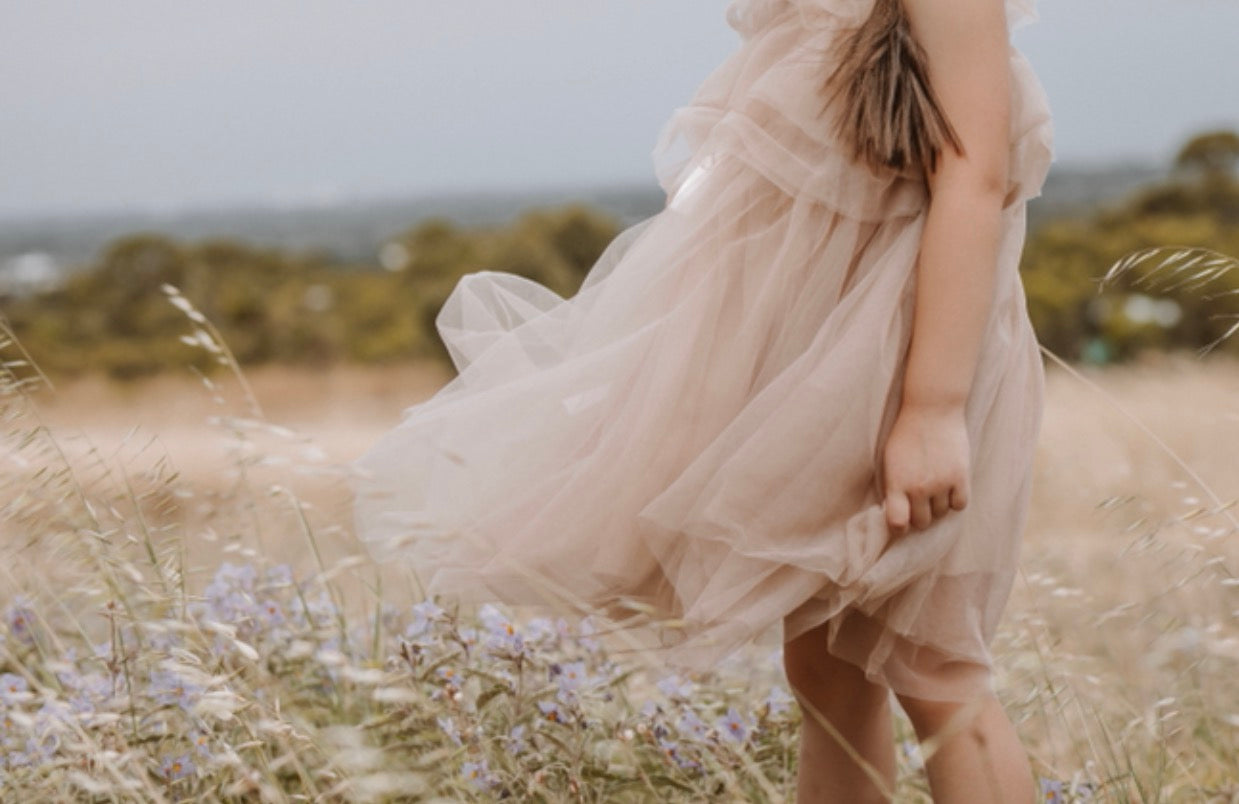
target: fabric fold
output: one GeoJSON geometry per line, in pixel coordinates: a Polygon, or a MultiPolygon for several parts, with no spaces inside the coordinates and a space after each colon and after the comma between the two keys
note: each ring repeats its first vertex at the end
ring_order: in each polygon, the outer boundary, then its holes
{"type": "MultiPolygon", "coordinates": [[[[746,40],[662,131],[654,156],[667,207],[617,236],[570,299],[510,273],[483,270],[460,279],[435,321],[459,373],[432,397],[414,407],[355,463],[356,531],[379,561],[406,564],[432,593],[467,601],[497,600],[603,614],[622,625],[629,644],[686,669],[704,669],[773,627],[787,639],[829,622],[828,648],[900,693],[964,699],[990,683],[989,650],[1018,562],[1043,396],[1042,364],[1018,272],[1027,199],[1038,192],[1053,154],[1048,108],[1032,73],[1016,62],[1011,181],[991,311],[965,416],[972,453],[972,501],[923,530],[892,538],[882,510],[882,449],[898,409],[915,302],[916,263],[927,203],[922,185],[907,175],[874,172],[848,162],[830,137],[816,93],[828,28],[805,25],[802,5],[768,0],[731,4],[727,19],[744,27],[746,40]]],[[[820,4],[850,14],[857,4],[822,0],[820,4]]]]}

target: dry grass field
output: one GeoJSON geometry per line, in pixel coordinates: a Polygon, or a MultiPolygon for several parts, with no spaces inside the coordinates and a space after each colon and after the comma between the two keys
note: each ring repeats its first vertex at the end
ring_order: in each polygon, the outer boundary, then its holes
{"type": "MultiPolygon", "coordinates": [[[[1111,368],[1047,368],[1047,403],[1038,453],[1033,506],[1016,584],[996,646],[1002,692],[1035,759],[1048,801],[1078,797],[1120,801],[1239,801],[1239,509],[1232,505],[1239,493],[1239,362],[1216,357],[1153,356],[1135,365],[1111,368]],[[1072,780],[1086,783],[1083,793],[1068,793],[1072,780]]],[[[347,368],[318,371],[269,368],[245,373],[261,415],[249,404],[245,388],[224,376],[213,387],[187,374],[124,385],[88,378],[33,392],[30,406],[9,417],[9,441],[22,428],[42,431],[8,447],[10,466],[21,468],[5,486],[6,510],[34,512],[4,523],[2,597],[101,606],[119,583],[145,589],[172,581],[191,597],[201,592],[221,562],[288,563],[297,577],[312,575],[336,585],[338,604],[372,605],[378,570],[368,565],[349,532],[349,498],[341,469],[397,421],[403,408],[431,394],[449,376],[440,366],[402,366],[379,370],[347,368]],[[113,559],[65,534],[82,532],[69,508],[128,536],[127,559],[113,559]],[[40,474],[37,455],[62,469],[40,474]],[[56,491],[31,495],[32,484],[56,491]]],[[[721,797],[778,800],[789,788],[784,759],[760,758],[762,773],[720,760],[719,787],[668,786],[687,801],[712,789],[721,797]]],[[[291,789],[336,795],[349,767],[319,779],[307,770],[290,781],[260,761],[249,777],[234,769],[229,785],[247,778],[272,801],[291,789]]],[[[200,763],[193,786],[149,756],[148,778],[133,789],[174,799],[224,794],[200,763]]],[[[492,790],[498,769],[464,765],[460,792],[492,790]]],[[[440,721],[447,756],[476,760],[481,738],[460,740],[440,721]]],[[[418,598],[405,580],[389,578],[380,596],[398,608],[418,598]]],[[[924,800],[925,788],[907,764],[900,800],[924,800]]],[[[601,789],[565,770],[580,800],[604,800],[601,789]]],[[[34,664],[20,671],[11,656],[8,668],[36,688],[41,682],[34,664]]],[[[450,797],[430,769],[415,783],[450,797]]],[[[90,786],[80,779],[59,788],[80,794],[90,786]]],[[[115,780],[135,773],[118,759],[115,780]]],[[[263,762],[293,749],[281,742],[263,762]]],[[[537,796],[559,800],[549,786],[537,796]]],[[[355,789],[344,799],[369,799],[355,789]]],[[[45,790],[29,780],[21,790],[45,790]]]]}

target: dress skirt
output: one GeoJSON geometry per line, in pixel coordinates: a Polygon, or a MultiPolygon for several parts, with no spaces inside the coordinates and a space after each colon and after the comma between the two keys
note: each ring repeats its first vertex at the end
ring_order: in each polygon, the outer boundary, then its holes
{"type": "MultiPolygon", "coordinates": [[[[1025,59],[1013,48],[1010,176],[993,302],[965,415],[972,453],[971,500],[927,527],[894,538],[884,523],[881,454],[898,409],[914,308],[917,258],[929,198],[915,174],[876,173],[848,159],[820,90],[844,34],[864,19],[873,0],[735,0],[726,12],[742,43],[665,126],[653,155],[667,206],[616,237],[569,299],[514,273],[481,270],[460,279],[435,321],[459,373],[434,396],[412,408],[356,462],[356,527],[376,559],[411,567],[432,594],[463,601],[542,605],[608,617],[633,646],[677,667],[702,670],[774,626],[786,641],[828,622],[823,647],[902,695],[960,701],[992,687],[990,643],[1008,598],[1019,558],[1043,402],[1043,368],[1018,271],[1025,234],[1025,203],[1039,193],[1052,157],[1052,128],[1046,96],[1025,59]]],[[[1025,2],[1007,1],[1012,26],[1032,12],[1025,2]]]]}

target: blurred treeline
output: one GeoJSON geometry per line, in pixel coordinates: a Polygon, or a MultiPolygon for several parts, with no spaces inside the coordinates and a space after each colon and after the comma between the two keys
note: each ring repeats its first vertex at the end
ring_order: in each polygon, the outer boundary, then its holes
{"type": "MultiPolygon", "coordinates": [[[[1239,315],[1239,270],[1226,270],[1208,287],[1174,289],[1185,277],[1171,275],[1174,263],[1159,272],[1162,255],[1099,289],[1099,280],[1116,261],[1142,249],[1171,246],[1204,248],[1239,258],[1239,133],[1225,130],[1198,134],[1181,147],[1166,181],[1156,182],[1089,216],[1048,221],[1029,235],[1021,267],[1031,318],[1041,343],[1064,359],[1097,362],[1122,361],[1147,348],[1203,348],[1226,334],[1239,315]],[[1150,289],[1165,288],[1153,295],[1150,289]]],[[[1229,351],[1239,349],[1239,340],[1227,339],[1214,348],[1229,351]]]]}
{"type": "MultiPolygon", "coordinates": [[[[388,242],[375,264],[343,264],[316,253],[296,254],[223,240],[179,242],[157,233],[141,232],[111,242],[94,261],[54,290],[3,301],[2,308],[22,343],[46,372],[63,375],[99,370],[124,379],[191,364],[208,371],[216,362],[210,353],[183,342],[194,326],[161,290],[165,284],[176,287],[218,330],[241,364],[276,362],[324,365],[335,362],[380,363],[429,357],[448,360],[432,322],[460,275],[483,269],[510,271],[538,281],[565,297],[572,295],[605,247],[621,229],[619,222],[591,208],[576,205],[529,212],[503,227],[462,228],[442,218],[423,221],[388,242]]],[[[1157,246],[1200,246],[1239,256],[1239,133],[1220,131],[1197,135],[1181,148],[1169,177],[1089,216],[1048,221],[1029,234],[1022,270],[1032,320],[1042,343],[1066,360],[1123,361],[1143,348],[1198,348],[1226,333],[1239,309],[1239,272],[1226,272],[1209,292],[1171,290],[1154,300],[1133,283],[1140,273],[1128,274],[1099,297],[1097,281],[1114,262],[1138,249],[1157,246]]],[[[1232,338],[1217,348],[1239,348],[1232,338]]]]}
{"type": "Polygon", "coordinates": [[[572,206],[528,212],[507,226],[463,229],[444,219],[427,220],[387,242],[377,264],[340,263],[316,253],[296,254],[214,238],[186,244],[157,233],[141,232],[110,242],[95,261],[54,290],[5,301],[2,308],[22,344],[46,373],[64,376],[99,370],[118,378],[132,378],[190,364],[206,372],[219,364],[210,352],[182,342],[195,326],[183,311],[171,304],[162,286],[173,285],[215,328],[241,365],[276,362],[324,366],[333,362],[380,363],[428,357],[449,360],[434,327],[434,317],[460,275],[484,269],[509,271],[540,282],[561,295],[571,295],[620,227],[616,220],[583,206],[572,206]]]}

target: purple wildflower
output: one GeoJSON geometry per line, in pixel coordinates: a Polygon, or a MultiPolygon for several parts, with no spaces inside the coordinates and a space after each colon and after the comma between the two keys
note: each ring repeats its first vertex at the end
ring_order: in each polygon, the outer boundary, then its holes
{"type": "Polygon", "coordinates": [[[464,777],[479,789],[489,789],[496,784],[497,780],[489,770],[487,760],[484,758],[477,762],[467,762],[463,764],[461,772],[464,777]]]}
{"type": "Polygon", "coordinates": [[[538,706],[545,719],[557,723],[566,723],[567,717],[558,703],[549,701],[539,701],[538,706]]]}
{"type": "Polygon", "coordinates": [[[685,710],[677,721],[676,726],[680,733],[698,740],[703,739],[708,732],[708,727],[693,710],[685,710]]]}
{"type": "Polygon", "coordinates": [[[559,635],[554,623],[548,618],[540,617],[531,620],[525,625],[526,640],[540,645],[544,643],[549,647],[553,647],[558,643],[559,635]]]}
{"type": "Polygon", "coordinates": [[[459,687],[459,674],[456,668],[449,665],[444,665],[436,668],[436,673],[443,682],[448,686],[459,687]]]}
{"type": "Polygon", "coordinates": [[[917,769],[923,767],[923,760],[919,743],[916,740],[906,739],[901,742],[900,746],[904,755],[908,760],[911,767],[917,769]]]}
{"type": "Polygon", "coordinates": [[[736,743],[743,743],[749,735],[750,727],[747,722],[733,706],[728,709],[727,713],[715,723],[719,731],[724,737],[736,743]]]}
{"type": "Polygon", "coordinates": [[[479,610],[479,618],[488,633],[487,648],[493,652],[519,654],[524,651],[524,639],[511,620],[507,617],[497,608],[490,604],[486,604],[479,610]]]}
{"type": "Polygon", "coordinates": [[[1046,777],[1039,777],[1041,796],[1041,800],[1053,804],[1061,804],[1066,801],[1064,794],[1064,785],[1062,781],[1046,777]]]}
{"type": "Polygon", "coordinates": [[[26,679],[21,676],[11,673],[2,673],[0,677],[0,701],[11,704],[26,700],[31,697],[26,679]]]}
{"type": "Polygon", "coordinates": [[[412,606],[413,619],[405,632],[405,638],[411,641],[427,633],[431,628],[434,622],[441,620],[446,612],[431,600],[424,600],[412,606]]]}
{"type": "Polygon", "coordinates": [[[197,771],[188,753],[177,756],[166,756],[160,765],[160,773],[167,781],[175,781],[186,777],[197,771]]]}
{"type": "Polygon", "coordinates": [[[512,728],[504,739],[505,749],[509,753],[515,756],[524,752],[527,747],[527,742],[523,739],[526,732],[526,726],[522,724],[518,724],[512,728]]]}
{"type": "Polygon", "coordinates": [[[294,584],[292,570],[290,565],[285,563],[273,566],[267,569],[265,575],[265,586],[272,588],[290,587],[294,584]]]}
{"type": "Polygon", "coordinates": [[[663,678],[657,682],[657,688],[668,698],[674,700],[678,699],[687,700],[691,699],[695,689],[695,684],[676,673],[663,678]]]}
{"type": "Polygon", "coordinates": [[[578,632],[577,643],[591,653],[596,653],[600,651],[602,647],[600,642],[592,637],[596,633],[596,629],[591,618],[587,616],[580,621],[578,628],[578,632]]]}
{"type": "Polygon", "coordinates": [[[448,737],[454,743],[459,746],[463,745],[462,739],[453,719],[450,717],[437,717],[436,721],[440,728],[448,737]]]}
{"type": "Polygon", "coordinates": [[[559,689],[563,692],[572,693],[579,691],[589,680],[587,671],[584,662],[578,661],[563,664],[559,666],[559,671],[556,676],[559,689]]]}
{"type": "Polygon", "coordinates": [[[256,605],[256,612],[260,621],[264,623],[268,628],[274,628],[283,625],[286,621],[286,617],[282,606],[276,599],[270,598],[266,598],[256,605]]]}
{"type": "Polygon", "coordinates": [[[794,699],[782,686],[773,686],[765,699],[767,710],[770,715],[776,715],[781,714],[787,711],[794,699]]]}
{"type": "Polygon", "coordinates": [[[679,744],[674,741],[661,738],[658,741],[659,747],[663,754],[680,768],[685,770],[698,769],[701,767],[699,762],[690,758],[681,748],[679,744]]]}
{"type": "Polygon", "coordinates": [[[151,672],[148,692],[157,703],[164,705],[174,704],[187,711],[191,710],[203,691],[202,686],[188,680],[173,671],[157,669],[151,672]]]}
{"type": "Polygon", "coordinates": [[[10,636],[21,644],[32,645],[34,641],[35,616],[31,599],[24,595],[17,595],[5,610],[4,617],[10,636]]]}
{"type": "Polygon", "coordinates": [[[210,746],[210,736],[208,732],[200,729],[195,729],[189,733],[188,739],[194,753],[207,760],[213,757],[210,746]]]}

